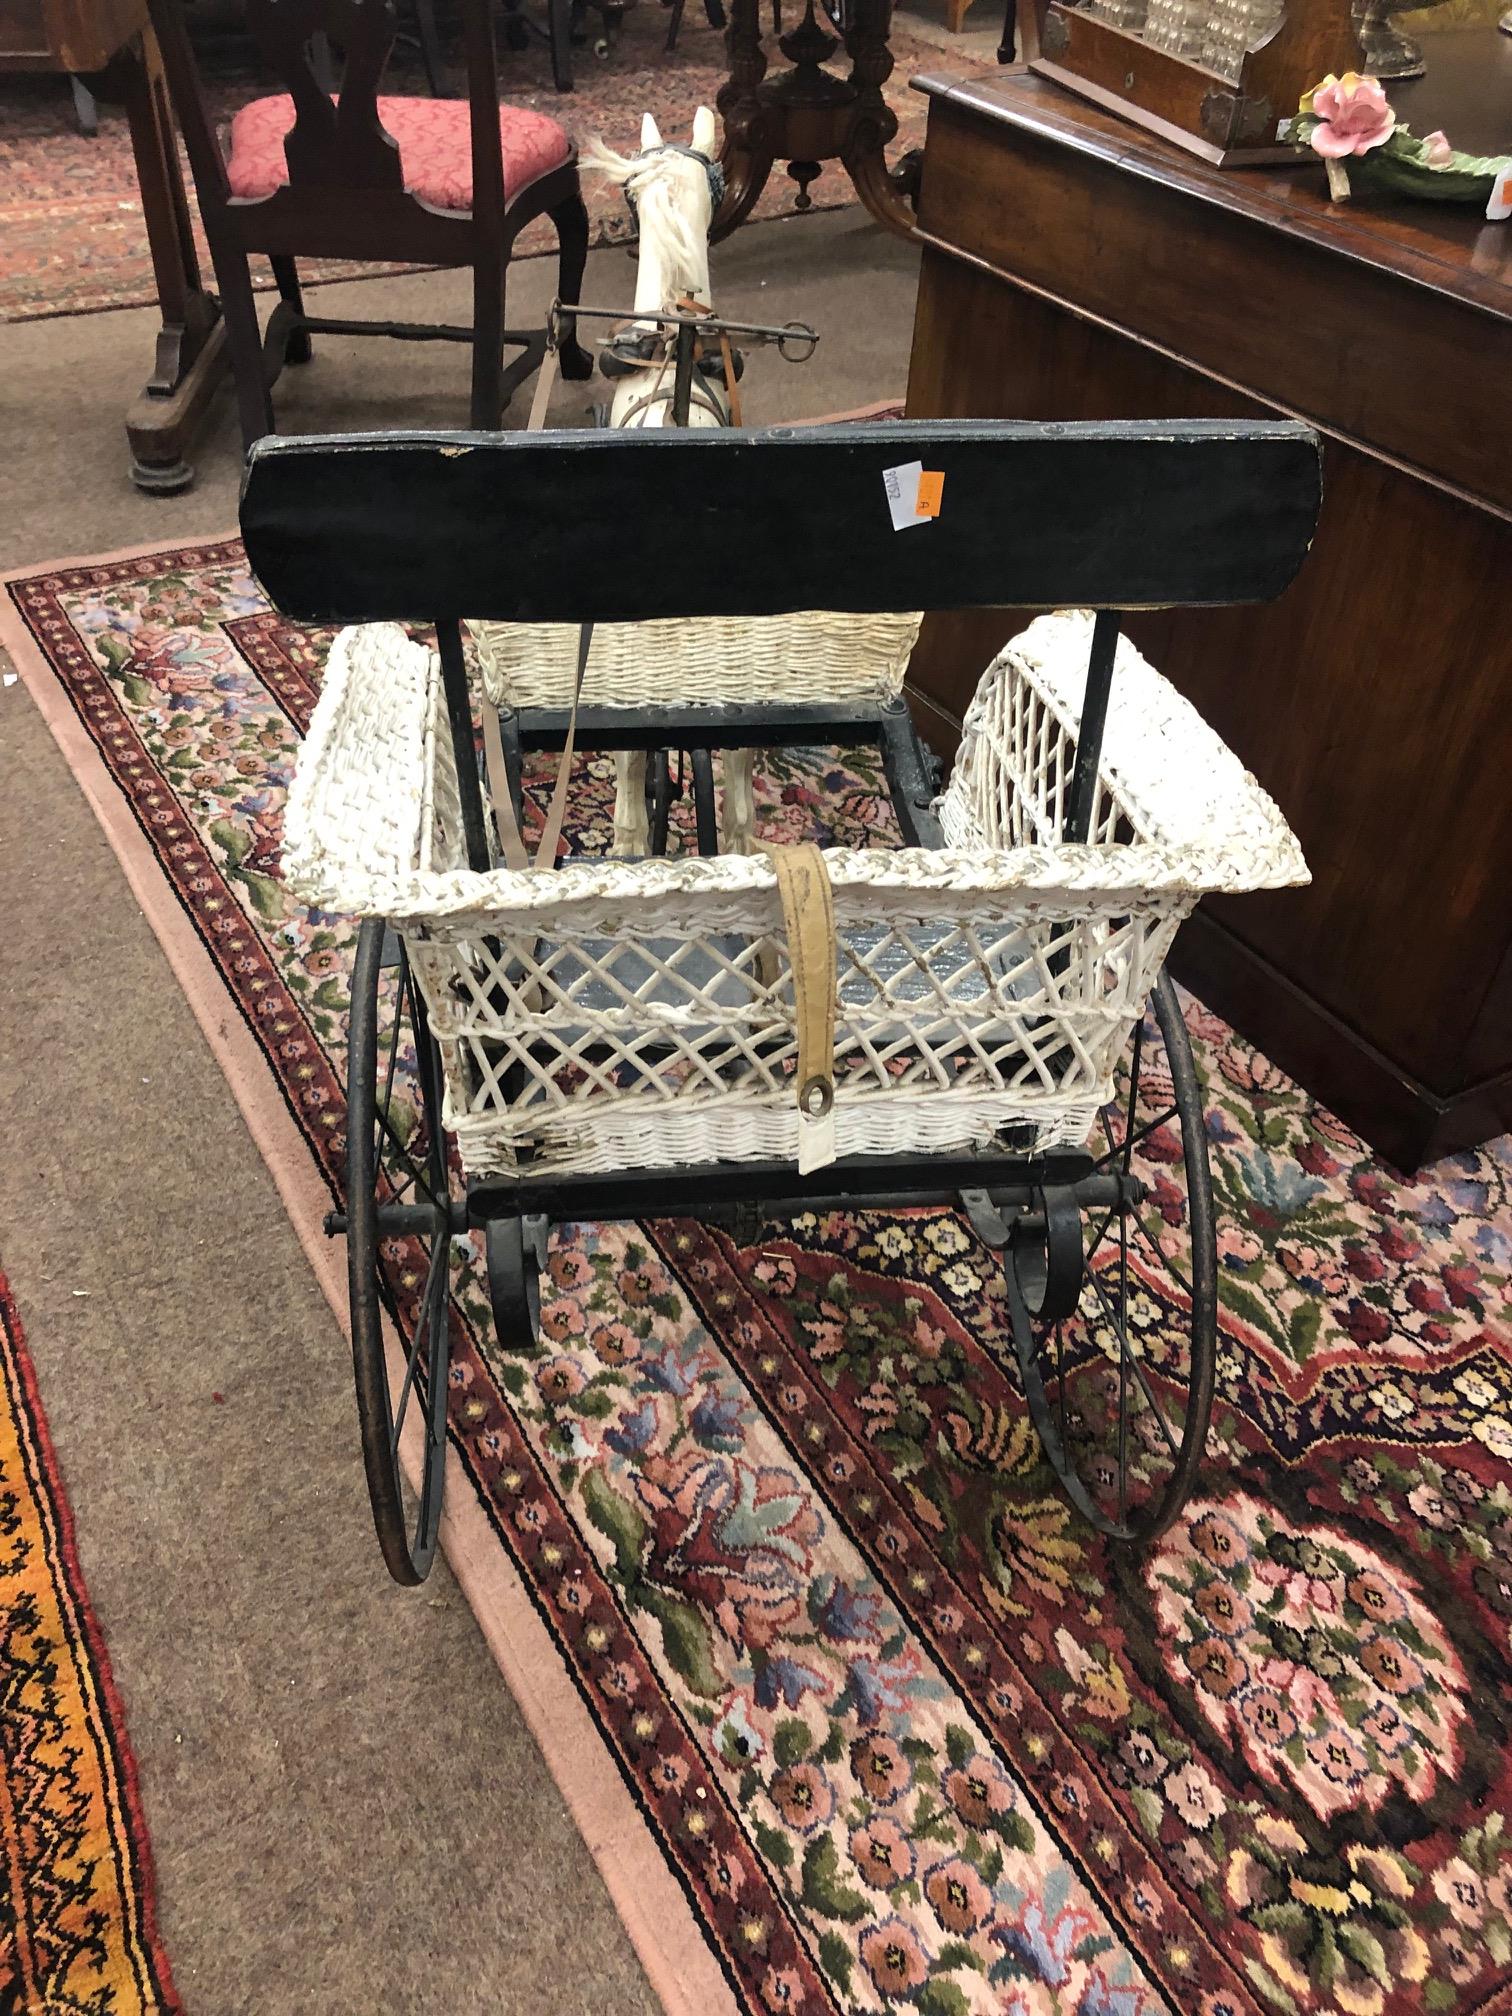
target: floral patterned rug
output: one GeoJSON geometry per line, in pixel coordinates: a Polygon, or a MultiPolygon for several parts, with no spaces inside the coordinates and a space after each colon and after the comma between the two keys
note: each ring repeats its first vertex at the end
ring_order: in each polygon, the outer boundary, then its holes
{"type": "Polygon", "coordinates": [[[0,1715],[5,1733],[0,1757],[0,2007],[10,2016],[95,2012],[112,2016],[167,2016],[180,2008],[155,1923],[153,1871],[124,1717],[75,1551],[70,1514],[16,1307],[0,1275],[0,1715]]]}
{"type": "MultiPolygon", "coordinates": [[[[156,298],[124,111],[102,103],[98,136],[87,140],[78,130],[66,78],[48,75],[0,76],[0,323],[144,304],[156,298]]],[[[575,91],[566,97],[555,92],[543,44],[512,53],[498,35],[500,92],[508,101],[558,118],[580,142],[598,134],[617,146],[632,146],[644,111],[651,110],[666,136],[685,139],[698,104],[711,104],[725,74],[724,45],[696,4],[687,8],[675,53],[664,52],[667,14],[652,0],[628,8],[618,48],[602,61],[587,46],[574,50],[575,91]]],[[[278,86],[250,67],[251,44],[223,33],[206,39],[202,55],[214,115],[227,124],[239,105],[278,86]]],[[[922,145],[927,107],[907,81],[941,52],[898,27],[891,40],[896,67],[885,93],[900,122],[896,150],[922,145]]],[[[621,193],[584,176],[594,245],[627,240],[634,234],[621,193]]],[[[427,87],[417,54],[400,44],[384,83],[393,93],[423,93],[427,87]]],[[[858,200],[839,165],[830,163],[813,186],[814,208],[842,208],[858,200]]],[[[779,165],[752,215],[759,220],[792,212],[796,190],[779,165]]],[[[300,264],[307,279],[351,278],[409,269],[312,260],[300,264]]],[[[526,227],[514,256],[555,253],[555,233],[544,217],[526,227]]],[[[196,211],[195,230],[206,285],[214,282],[196,211]]],[[[261,259],[253,261],[254,284],[271,288],[271,271],[261,259]]],[[[453,87],[462,89],[460,62],[453,61],[453,87]]],[[[454,59],[460,38],[447,38],[454,59]]]]}
{"type": "MultiPolygon", "coordinates": [[[[1019,2016],[1285,2016],[1512,2010],[1512,1144],[1503,1141],[1404,1181],[1216,1017],[1189,1003],[1219,1201],[1222,1287],[1218,1395],[1203,1482],[1180,1522],[1143,1559],[1105,1548],[1055,1494],[1011,1373],[1002,1280],[965,1220],[949,1212],[798,1218],[745,1247],[693,1223],[564,1228],[553,1235],[542,1349],[531,1359],[498,1352],[477,1282],[464,1286],[453,1385],[450,1556],[537,1729],[669,2008],[1019,2016]],[[533,1633],[547,1657],[523,1686],[510,1661],[533,1633]],[[621,1823],[589,1824],[597,1799],[618,1800],[621,1823]]],[[[234,541],[33,572],[12,584],[14,651],[228,1065],[254,1128],[265,1095],[288,1153],[267,1152],[307,1232],[340,1186],[349,929],[291,906],[279,884],[280,805],[330,638],[270,613],[234,541]]],[[[771,760],[759,781],[762,826],[772,836],[890,837],[873,776],[814,750],[771,760]]],[[[603,844],[611,786],[605,764],[578,766],[579,847],[603,844]]],[[[1177,1315],[1149,1274],[1140,1321],[1155,1327],[1177,1315]]]]}

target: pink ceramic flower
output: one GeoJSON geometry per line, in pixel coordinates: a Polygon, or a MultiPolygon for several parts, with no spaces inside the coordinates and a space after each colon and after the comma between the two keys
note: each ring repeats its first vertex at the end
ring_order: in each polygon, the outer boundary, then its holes
{"type": "Polygon", "coordinates": [[[1378,80],[1348,71],[1342,78],[1330,75],[1303,100],[1302,110],[1312,112],[1319,122],[1308,140],[1315,152],[1328,159],[1362,155],[1386,142],[1397,121],[1378,80]]]}
{"type": "Polygon", "coordinates": [[[1442,168],[1447,166],[1453,157],[1454,150],[1442,130],[1436,130],[1423,138],[1424,158],[1427,165],[1434,168],[1442,168]]]}

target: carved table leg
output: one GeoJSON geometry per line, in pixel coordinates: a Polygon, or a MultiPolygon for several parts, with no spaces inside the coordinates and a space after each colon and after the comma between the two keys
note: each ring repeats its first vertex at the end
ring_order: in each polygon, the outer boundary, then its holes
{"type": "Polygon", "coordinates": [[[807,0],[803,17],[778,43],[789,66],[770,79],[761,40],[760,0],[735,0],[727,40],[731,70],[715,101],[724,119],[726,191],[710,235],[721,239],[745,219],[760,195],[775,161],[783,160],[798,188],[797,209],[810,208],[809,186],[825,161],[839,159],[871,214],[900,235],[913,237],[915,230],[911,201],[918,187],[918,158],[912,155],[890,170],[884,153],[899,127],[881,89],[894,67],[888,43],[891,0],[857,0],[846,12],[844,39],[852,74],[843,79],[824,66],[839,45],[819,24],[813,0],[807,0]]]}
{"type": "Polygon", "coordinates": [[[759,90],[768,65],[762,43],[760,0],[732,0],[726,43],[730,71],[715,100],[723,121],[724,139],[721,161],[725,177],[725,193],[711,227],[711,240],[725,237],[745,219],[761,194],[775,160],[770,117],[759,90]]]}
{"type": "Polygon", "coordinates": [[[153,372],[126,417],[134,483],[147,491],[170,492],[185,489],[194,478],[183,454],[204,414],[227,359],[218,303],[202,286],[160,55],[150,27],[118,54],[107,74],[113,93],[126,107],[162,319],[153,372]]]}
{"type": "Polygon", "coordinates": [[[855,0],[846,17],[845,48],[852,64],[851,80],[857,91],[856,106],[842,152],[842,161],[867,209],[877,220],[904,237],[913,237],[916,223],[910,201],[917,193],[920,157],[910,153],[895,171],[888,168],[885,150],[898,131],[898,120],[883,96],[883,88],[895,65],[888,41],[891,21],[891,0],[855,0]]]}

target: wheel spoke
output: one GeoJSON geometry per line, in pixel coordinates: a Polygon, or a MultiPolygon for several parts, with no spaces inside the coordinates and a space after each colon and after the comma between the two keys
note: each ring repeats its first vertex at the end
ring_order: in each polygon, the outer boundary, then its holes
{"type": "Polygon", "coordinates": [[[428,1330],[432,1328],[437,1303],[436,1288],[437,1271],[449,1249],[449,1240],[439,1236],[432,1252],[407,1357],[406,1371],[390,1436],[391,1449],[397,1452],[410,1394],[414,1383],[423,1341],[428,1330]]]}
{"type": "Polygon", "coordinates": [[[1134,1142],[1133,1137],[1134,1124],[1137,1112],[1144,1034],[1145,1018],[1141,1015],[1135,1026],[1131,1059],[1128,1106],[1123,1149],[1123,1168],[1128,1174],[1134,1142]]]}
{"type": "Polygon", "coordinates": [[[380,1132],[387,1137],[397,1157],[409,1174],[405,1188],[411,1183],[416,1184],[425,1195],[426,1201],[439,1208],[440,1200],[431,1190],[421,1167],[411,1156],[405,1143],[394,1128],[386,1113],[375,1111],[375,1118],[380,1132]]]}
{"type": "Polygon", "coordinates": [[[1137,1132],[1111,1147],[1108,1152],[1094,1161],[1093,1169],[1102,1169],[1119,1156],[1123,1155],[1126,1171],[1134,1149],[1143,1141],[1179,1115],[1179,1108],[1174,1104],[1158,1116],[1141,1126],[1137,1132]]]}
{"type": "Polygon", "coordinates": [[[1055,1325],[1058,1389],[1058,1402],[1059,1422],[1062,1446],[1065,1446],[1067,1431],[1067,1413],[1064,1356],[1063,1321],[1057,1320],[1055,1325]]]}
{"type": "MultiPolygon", "coordinates": [[[[1119,1323],[1119,1445],[1118,1452],[1119,1474],[1119,1518],[1122,1523],[1126,1517],[1127,1503],[1128,1362],[1129,1356],[1126,1326],[1119,1323]]],[[[1128,1274],[1127,1213],[1119,1213],[1119,1286],[1120,1308],[1128,1309],[1128,1274]]]]}
{"type": "Polygon", "coordinates": [[[1128,1359],[1147,1402],[1155,1415],[1174,1461],[1180,1461],[1180,1450],[1154,1392],[1139,1356],[1129,1345],[1126,1329],[1122,1319],[1114,1309],[1100,1280],[1094,1275],[1091,1279],[1098,1296],[1120,1339],[1121,1350],[1127,1350],[1128,1359]]]}
{"type": "Polygon", "coordinates": [[[1131,1220],[1135,1228],[1144,1239],[1151,1253],[1191,1302],[1193,1293],[1190,1285],[1180,1271],[1161,1250],[1151,1233],[1138,1216],[1134,1215],[1131,1220]]]}

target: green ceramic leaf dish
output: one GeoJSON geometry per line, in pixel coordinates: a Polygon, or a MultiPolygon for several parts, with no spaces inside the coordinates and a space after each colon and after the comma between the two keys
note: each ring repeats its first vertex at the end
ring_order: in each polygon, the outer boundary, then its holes
{"type": "MultiPolygon", "coordinates": [[[[1421,199],[1486,204],[1499,175],[1512,166],[1512,156],[1477,157],[1456,151],[1440,166],[1429,164],[1425,142],[1398,123],[1384,144],[1363,155],[1347,156],[1343,163],[1351,181],[1383,192],[1421,199]]],[[[1281,125],[1278,138],[1304,147],[1321,122],[1312,114],[1300,113],[1281,125]]]]}

